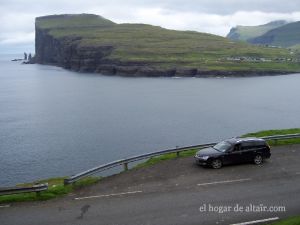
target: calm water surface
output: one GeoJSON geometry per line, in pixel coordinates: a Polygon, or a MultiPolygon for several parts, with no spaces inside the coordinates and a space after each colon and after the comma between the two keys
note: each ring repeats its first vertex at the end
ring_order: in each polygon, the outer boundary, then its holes
{"type": "Polygon", "coordinates": [[[76,73],[50,66],[32,65],[22,65],[18,62],[9,62],[12,57],[2,56],[0,60],[0,187],[55,176],[66,176],[117,159],[156,150],[219,140],[248,132],[268,129],[300,127],[300,74],[284,76],[241,78],[128,78],[76,73]]]}

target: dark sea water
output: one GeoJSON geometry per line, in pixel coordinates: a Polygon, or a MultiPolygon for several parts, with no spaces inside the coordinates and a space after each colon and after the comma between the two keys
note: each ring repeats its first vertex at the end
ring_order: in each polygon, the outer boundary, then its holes
{"type": "Polygon", "coordinates": [[[11,62],[12,56],[1,56],[0,61],[0,187],[49,177],[70,175],[106,162],[134,155],[173,147],[205,143],[264,129],[300,127],[300,74],[283,76],[273,76],[242,78],[124,78],[71,72],[57,67],[37,65],[22,65],[18,62],[11,62]]]}

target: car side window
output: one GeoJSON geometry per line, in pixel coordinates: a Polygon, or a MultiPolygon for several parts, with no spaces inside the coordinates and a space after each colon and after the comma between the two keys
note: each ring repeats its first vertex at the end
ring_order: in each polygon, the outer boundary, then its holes
{"type": "Polygon", "coordinates": [[[241,148],[242,152],[244,150],[252,150],[256,149],[261,148],[263,147],[263,143],[256,142],[252,141],[249,141],[242,143],[241,148]]]}
{"type": "Polygon", "coordinates": [[[256,146],[258,148],[266,148],[267,146],[268,145],[264,142],[258,142],[256,146]]]}
{"type": "Polygon", "coordinates": [[[241,145],[240,144],[236,144],[233,149],[233,152],[237,152],[241,150],[241,145]]]}
{"type": "Polygon", "coordinates": [[[241,150],[243,151],[244,150],[248,150],[253,149],[254,145],[253,143],[248,141],[249,142],[243,142],[241,146],[241,150]]]}

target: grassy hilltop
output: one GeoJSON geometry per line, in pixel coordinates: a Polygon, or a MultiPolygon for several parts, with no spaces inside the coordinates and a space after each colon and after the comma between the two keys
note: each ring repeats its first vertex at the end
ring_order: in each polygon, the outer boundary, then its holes
{"type": "Polygon", "coordinates": [[[291,54],[289,50],[281,48],[271,48],[255,46],[245,43],[237,42],[215,35],[190,31],[182,31],[170,30],[155,26],[143,24],[117,24],[102,17],[88,14],[80,14],[76,15],[59,15],[40,17],[36,19],[36,29],[44,31],[55,40],[70,40],[67,42],[76,44],[77,48],[95,48],[108,46],[112,47],[112,51],[105,55],[104,59],[121,63],[127,63],[131,65],[146,65],[151,68],[166,69],[176,68],[187,69],[195,69],[202,71],[232,71],[273,72],[283,73],[300,71],[299,57],[298,53],[291,54]]]}
{"type": "Polygon", "coordinates": [[[280,21],[274,21],[266,24],[255,26],[242,26],[240,25],[235,27],[231,29],[227,36],[229,39],[237,41],[247,41],[250,39],[258,37],[265,34],[266,33],[271,30],[277,28],[286,24],[288,22],[279,20],[280,21]]]}

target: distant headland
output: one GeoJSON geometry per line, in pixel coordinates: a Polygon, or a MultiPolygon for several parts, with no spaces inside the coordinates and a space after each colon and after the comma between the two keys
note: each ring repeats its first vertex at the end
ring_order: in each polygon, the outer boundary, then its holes
{"type": "Polygon", "coordinates": [[[183,76],[194,77],[217,76],[242,76],[265,75],[284,74],[300,72],[300,54],[289,49],[281,48],[272,48],[264,46],[257,46],[242,42],[236,42],[220,36],[192,31],[182,31],[170,30],[155,26],[143,24],[117,24],[100,16],[89,14],[68,14],[64,15],[53,15],[36,18],[35,27],[36,27],[35,48],[36,55],[29,61],[33,63],[55,65],[75,71],[99,73],[109,75],[138,76],[183,76]]]}

